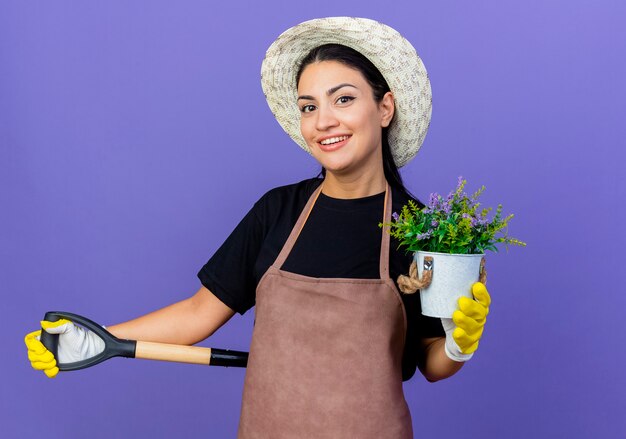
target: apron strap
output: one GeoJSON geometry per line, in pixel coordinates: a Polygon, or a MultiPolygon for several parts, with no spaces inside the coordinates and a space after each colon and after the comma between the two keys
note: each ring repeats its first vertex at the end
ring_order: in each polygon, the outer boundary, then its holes
{"type": "Polygon", "coordinates": [[[279,270],[286,260],[294,245],[311,211],[313,206],[322,190],[323,182],[322,182],[310,197],[307,203],[301,213],[287,240],[278,256],[272,265],[279,270]]]}
{"type": "MultiPolygon", "coordinates": [[[[389,272],[389,257],[390,235],[387,227],[382,228],[381,248],[379,260],[380,262],[380,278],[385,279],[390,277],[389,272]]],[[[386,187],[384,207],[383,218],[383,223],[391,223],[392,197],[391,189],[388,183],[386,181],[386,187]]]]}

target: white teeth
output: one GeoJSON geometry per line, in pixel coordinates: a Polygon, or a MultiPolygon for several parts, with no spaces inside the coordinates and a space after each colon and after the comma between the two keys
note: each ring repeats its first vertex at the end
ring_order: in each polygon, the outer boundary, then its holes
{"type": "Polygon", "coordinates": [[[327,139],[324,140],[320,142],[323,145],[327,145],[339,142],[344,140],[348,138],[350,136],[341,136],[339,137],[335,137],[327,139]]]}

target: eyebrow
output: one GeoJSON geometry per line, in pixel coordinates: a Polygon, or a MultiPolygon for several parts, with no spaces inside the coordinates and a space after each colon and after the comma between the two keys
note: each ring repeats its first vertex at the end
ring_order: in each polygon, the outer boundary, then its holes
{"type": "MultiPolygon", "coordinates": [[[[351,84],[347,83],[343,83],[329,89],[326,91],[326,95],[329,96],[331,95],[340,89],[347,86],[350,87],[354,87],[352,88],[358,89],[357,87],[351,84]]],[[[303,96],[299,96],[297,100],[305,99],[306,100],[315,100],[313,96],[307,95],[301,95],[303,96]]]]}

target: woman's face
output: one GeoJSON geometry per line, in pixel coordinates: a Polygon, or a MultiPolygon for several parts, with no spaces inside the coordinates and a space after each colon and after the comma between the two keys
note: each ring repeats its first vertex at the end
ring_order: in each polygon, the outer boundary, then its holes
{"type": "Polygon", "coordinates": [[[393,116],[393,96],[389,91],[378,104],[374,99],[373,90],[361,73],[357,70],[335,61],[324,61],[308,65],[302,72],[298,86],[298,103],[301,113],[301,132],[313,155],[328,172],[343,173],[372,170],[373,166],[382,169],[382,127],[387,127],[393,116]]]}

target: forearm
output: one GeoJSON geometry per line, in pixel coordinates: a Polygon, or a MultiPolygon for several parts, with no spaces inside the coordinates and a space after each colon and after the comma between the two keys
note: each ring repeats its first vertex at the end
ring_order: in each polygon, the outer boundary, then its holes
{"type": "Polygon", "coordinates": [[[445,353],[445,337],[440,337],[428,342],[423,345],[423,350],[421,358],[417,365],[426,379],[430,382],[435,382],[449,377],[453,375],[461,369],[464,363],[451,360],[445,353]]]}
{"type": "Polygon", "coordinates": [[[188,345],[194,344],[208,337],[231,317],[234,313],[206,289],[202,289],[193,296],[132,320],[107,327],[107,329],[118,338],[136,340],[188,345]]]}

